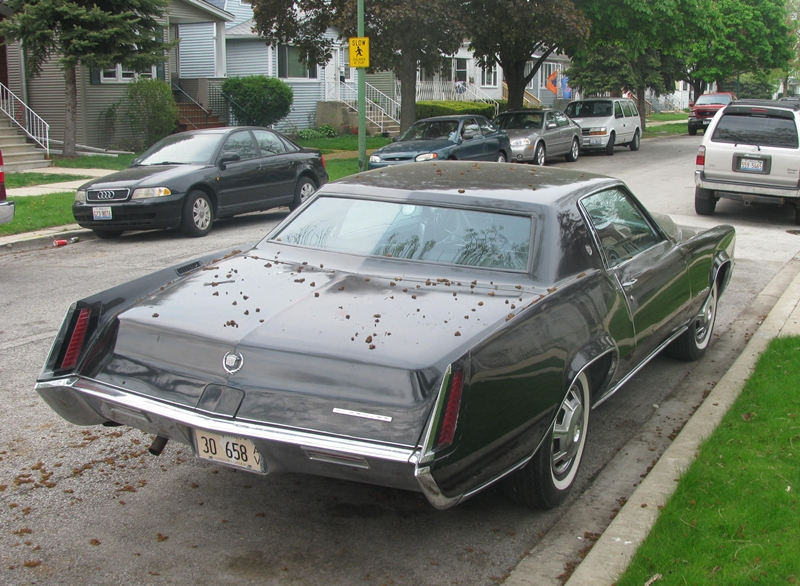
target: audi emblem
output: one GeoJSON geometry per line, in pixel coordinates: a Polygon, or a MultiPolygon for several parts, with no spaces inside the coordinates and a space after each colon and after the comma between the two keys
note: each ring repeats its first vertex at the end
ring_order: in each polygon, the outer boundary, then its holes
{"type": "Polygon", "coordinates": [[[95,197],[99,200],[109,200],[114,199],[116,193],[112,190],[104,190],[96,192],[95,197]]]}

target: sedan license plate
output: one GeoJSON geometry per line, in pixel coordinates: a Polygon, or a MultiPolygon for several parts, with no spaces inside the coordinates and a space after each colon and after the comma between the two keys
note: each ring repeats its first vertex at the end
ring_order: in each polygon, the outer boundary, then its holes
{"type": "Polygon", "coordinates": [[[112,220],[112,207],[93,207],[93,220],[112,220]]]}
{"type": "Polygon", "coordinates": [[[742,171],[756,173],[764,173],[764,160],[760,159],[741,158],[740,160],[739,169],[742,171]]]}
{"type": "Polygon", "coordinates": [[[199,458],[220,462],[233,466],[263,473],[262,459],[255,446],[249,439],[232,436],[222,435],[202,430],[195,429],[194,434],[196,453],[199,458]]]}

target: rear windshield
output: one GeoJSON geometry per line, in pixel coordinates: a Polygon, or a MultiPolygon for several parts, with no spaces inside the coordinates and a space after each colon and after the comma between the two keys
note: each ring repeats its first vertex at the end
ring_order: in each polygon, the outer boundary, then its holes
{"type": "Polygon", "coordinates": [[[608,100],[599,100],[597,101],[578,101],[570,103],[564,112],[570,117],[575,118],[602,117],[608,117],[613,115],[614,111],[612,101],[608,100]]]}
{"type": "Polygon", "coordinates": [[[275,240],[305,247],[368,256],[378,256],[447,264],[523,271],[527,269],[531,243],[531,218],[487,211],[381,201],[320,196],[304,209],[297,217],[278,234],[275,240]]]}
{"type": "Polygon", "coordinates": [[[795,120],[791,119],[767,116],[752,116],[745,113],[724,114],[718,124],[712,137],[713,142],[754,145],[794,149],[798,149],[798,136],[795,120]]]}

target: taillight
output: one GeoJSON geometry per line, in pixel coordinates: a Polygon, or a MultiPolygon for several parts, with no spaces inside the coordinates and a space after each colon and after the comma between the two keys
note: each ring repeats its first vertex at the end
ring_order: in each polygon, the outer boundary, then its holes
{"type": "Polygon", "coordinates": [[[326,168],[326,162],[324,156],[321,155],[321,160],[323,168],[326,168]]]}
{"type": "Polygon", "coordinates": [[[91,312],[89,308],[84,308],[80,310],[70,337],[69,343],[60,367],[63,370],[68,370],[75,367],[82,348],[87,331],[91,312]]]}
{"type": "Polygon", "coordinates": [[[700,146],[696,157],[696,165],[699,166],[704,166],[705,162],[705,157],[706,147],[704,146],[700,146]]]}
{"type": "Polygon", "coordinates": [[[463,386],[463,371],[459,370],[453,374],[448,395],[446,407],[442,425],[436,445],[436,449],[442,448],[448,446],[453,442],[461,401],[463,386]]]}

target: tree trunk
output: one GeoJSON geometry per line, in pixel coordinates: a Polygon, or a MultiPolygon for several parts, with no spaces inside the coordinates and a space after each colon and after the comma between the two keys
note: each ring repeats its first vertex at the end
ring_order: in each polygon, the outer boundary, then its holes
{"type": "Polygon", "coordinates": [[[523,108],[525,91],[527,83],[525,72],[525,62],[521,63],[509,63],[507,68],[505,64],[501,64],[506,82],[508,86],[508,110],[523,108]]]}
{"type": "Polygon", "coordinates": [[[64,157],[77,157],[76,146],[77,97],[76,70],[75,65],[64,65],[65,85],[65,123],[63,153],[64,157]]]}
{"type": "Polygon", "coordinates": [[[637,107],[639,111],[642,132],[644,132],[646,125],[645,119],[646,117],[646,109],[647,105],[645,97],[646,88],[643,86],[637,88],[637,107]]]}
{"type": "Polygon", "coordinates": [[[416,120],[416,91],[417,69],[417,60],[416,55],[413,51],[403,50],[399,76],[401,87],[401,101],[400,130],[401,134],[411,126],[416,120]]]}

